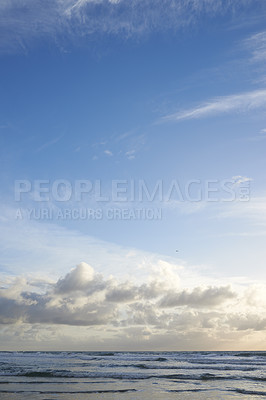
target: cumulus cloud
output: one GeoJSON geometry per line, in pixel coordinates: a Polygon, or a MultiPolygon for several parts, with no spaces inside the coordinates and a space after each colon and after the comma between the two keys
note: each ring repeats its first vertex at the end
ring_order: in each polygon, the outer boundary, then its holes
{"type": "MultiPolygon", "coordinates": [[[[161,325],[173,319],[173,315],[166,314],[162,309],[175,307],[204,308],[210,308],[220,306],[225,302],[235,298],[237,294],[228,286],[196,287],[192,290],[185,289],[180,290],[176,284],[174,286],[160,276],[142,284],[132,284],[127,281],[119,282],[113,278],[105,279],[101,274],[97,274],[91,266],[83,262],[69,272],[65,277],[60,279],[55,283],[49,283],[48,288],[45,292],[29,290],[30,286],[26,286],[24,281],[15,281],[13,287],[1,289],[1,299],[2,305],[0,314],[2,323],[11,323],[19,320],[31,323],[43,323],[77,325],[87,325],[102,324],[107,325],[114,320],[114,315],[118,316],[122,311],[124,323],[128,311],[127,320],[133,323],[154,324],[161,325]]],[[[114,323],[119,324],[119,317],[114,323]]]]}
{"type": "Polygon", "coordinates": [[[82,263],[69,273],[64,279],[60,279],[55,285],[50,285],[49,289],[46,293],[26,292],[22,291],[18,297],[14,298],[10,298],[10,292],[6,293],[6,289],[2,289],[0,300],[1,307],[0,320],[2,324],[14,323],[20,321],[34,324],[38,323],[49,324],[82,325],[88,326],[93,325],[106,324],[109,320],[115,316],[115,310],[113,306],[100,300],[92,296],[92,292],[94,293],[102,290],[102,286],[98,285],[98,281],[93,279],[94,275],[94,271],[89,265],[82,263]],[[89,289],[88,295],[88,284],[95,283],[93,290],[89,289]],[[82,291],[79,295],[75,294],[76,291],[82,291]]]}
{"type": "Polygon", "coordinates": [[[28,0],[24,3],[20,0],[2,0],[0,6],[0,20],[1,24],[0,33],[0,49],[7,51],[14,51],[19,47],[25,50],[31,42],[38,38],[48,38],[60,45],[70,39],[80,38],[99,33],[118,35],[126,38],[136,35],[142,35],[154,31],[170,29],[177,30],[196,21],[203,15],[212,17],[218,14],[223,14],[229,11],[232,15],[237,15],[236,11],[243,6],[247,7],[255,1],[259,7],[264,7],[259,0],[241,0],[236,1],[228,0],[221,1],[213,0],[120,0],[49,0],[44,2],[40,0],[28,0]]]}
{"type": "Polygon", "coordinates": [[[96,272],[93,267],[83,261],[55,283],[50,281],[40,285],[37,279],[27,280],[23,278],[10,279],[0,285],[0,311],[1,337],[6,341],[6,332],[17,332],[16,327],[18,323],[23,333],[22,342],[28,338],[39,341],[42,336],[56,335],[59,331],[63,336],[68,333],[70,343],[76,333],[71,329],[79,326],[78,337],[84,340],[90,336],[90,343],[94,343],[98,335],[97,343],[110,343],[122,344],[129,346],[129,341],[137,338],[145,342],[148,346],[159,345],[159,339],[163,344],[168,338],[179,338],[183,344],[190,338],[198,339],[203,336],[207,339],[216,337],[217,343],[222,340],[221,332],[225,332],[229,335],[238,335],[243,338],[251,332],[265,332],[266,324],[263,315],[265,305],[262,301],[262,293],[265,293],[265,287],[261,285],[243,289],[226,285],[195,285],[190,288],[184,288],[182,280],[175,269],[169,263],[162,261],[143,282],[119,279],[105,276],[96,272]]]}
{"type": "Polygon", "coordinates": [[[122,303],[126,303],[131,302],[135,300],[150,300],[155,299],[161,296],[164,290],[168,287],[169,283],[166,277],[166,281],[153,280],[148,283],[141,284],[140,286],[135,286],[127,282],[120,284],[114,286],[113,284],[109,285],[106,292],[106,300],[111,302],[122,303]]]}
{"type": "Polygon", "coordinates": [[[127,285],[120,285],[109,290],[106,295],[106,300],[110,302],[125,303],[131,301],[135,299],[137,295],[137,291],[135,287],[125,284],[127,285]]]}
{"type": "Polygon", "coordinates": [[[222,303],[227,300],[234,298],[236,295],[229,286],[225,287],[211,287],[204,289],[197,287],[191,292],[184,290],[179,293],[171,292],[164,296],[160,303],[160,307],[167,308],[172,307],[185,306],[189,306],[198,308],[203,307],[211,307],[216,306],[222,303]]]}
{"type": "Polygon", "coordinates": [[[77,291],[84,291],[91,294],[93,292],[102,290],[105,288],[105,284],[102,279],[101,275],[96,275],[92,267],[86,263],[82,262],[75,268],[63,278],[58,281],[55,288],[55,292],[61,294],[69,293],[77,291]]]}

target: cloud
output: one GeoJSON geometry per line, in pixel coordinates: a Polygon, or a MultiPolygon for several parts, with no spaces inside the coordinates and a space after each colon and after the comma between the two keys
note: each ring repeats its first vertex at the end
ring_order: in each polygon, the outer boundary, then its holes
{"type": "Polygon", "coordinates": [[[127,285],[121,285],[117,287],[111,289],[107,292],[106,297],[106,301],[110,302],[123,303],[129,302],[135,299],[137,295],[136,288],[130,285],[125,284],[127,285]]]}
{"type": "Polygon", "coordinates": [[[240,313],[242,314],[238,314],[230,316],[228,320],[230,326],[240,331],[244,331],[248,330],[255,331],[262,331],[266,330],[266,318],[256,314],[244,313],[240,313]]]}
{"type": "Polygon", "coordinates": [[[15,51],[19,48],[25,50],[37,39],[47,38],[62,47],[67,41],[97,34],[110,34],[125,38],[142,35],[154,31],[171,29],[176,30],[194,23],[203,16],[213,17],[218,14],[223,14],[230,12],[232,16],[237,15],[237,10],[246,7],[255,1],[259,7],[263,9],[263,5],[260,1],[242,0],[235,1],[227,0],[222,1],[212,0],[119,0],[49,0],[44,2],[40,0],[28,0],[24,3],[19,0],[2,0],[0,7],[0,19],[1,23],[0,34],[0,50],[5,51],[15,51]]]}
{"type": "Polygon", "coordinates": [[[95,278],[95,274],[93,268],[85,263],[81,263],[63,278],[58,280],[56,284],[49,284],[49,290],[43,293],[32,292],[23,290],[13,298],[10,298],[10,289],[2,289],[1,292],[0,302],[2,311],[0,314],[0,321],[2,324],[13,323],[20,321],[35,324],[37,323],[48,324],[82,325],[86,326],[103,324],[108,324],[110,318],[114,318],[115,314],[115,309],[112,305],[97,298],[94,294],[103,290],[105,285],[99,285],[99,280],[95,278]]]}
{"type": "Polygon", "coordinates": [[[182,111],[168,115],[162,118],[160,122],[174,121],[178,121],[188,119],[196,119],[206,117],[210,117],[222,114],[229,113],[241,112],[241,113],[264,109],[266,105],[266,89],[261,89],[263,90],[259,90],[215,98],[206,103],[201,104],[193,108],[182,111]]]}
{"type": "MultiPolygon", "coordinates": [[[[95,268],[102,273],[108,273],[114,269],[116,272],[116,277],[123,276],[130,277],[132,270],[134,270],[136,279],[144,272],[139,269],[140,260],[150,260],[154,258],[153,254],[146,252],[137,250],[132,253],[132,248],[123,247],[110,242],[101,240],[74,230],[68,229],[50,222],[42,223],[39,221],[30,220],[26,218],[22,220],[15,220],[16,209],[0,205],[0,240],[1,262],[1,269],[9,275],[13,274],[18,275],[31,273],[46,279],[48,277],[53,280],[65,275],[69,270],[72,265],[75,265],[77,260],[88,260],[90,265],[92,259],[95,268]],[[9,252],[5,251],[8,247],[9,252]]],[[[32,202],[28,207],[34,207],[36,203],[32,202]]]]}
{"type": "Polygon", "coordinates": [[[106,301],[120,303],[130,303],[135,300],[150,300],[155,299],[161,296],[163,291],[167,289],[169,283],[166,275],[164,280],[156,279],[152,280],[148,283],[144,283],[139,286],[135,286],[128,282],[118,285],[111,284],[106,293],[106,298],[105,296],[106,301]]]}
{"type": "Polygon", "coordinates": [[[250,67],[254,70],[254,76],[256,76],[255,82],[264,83],[265,85],[266,79],[265,69],[266,53],[266,31],[262,31],[252,35],[243,41],[243,46],[244,50],[248,50],[249,56],[248,62],[250,67]]]}
{"type": "Polygon", "coordinates": [[[247,39],[244,42],[245,47],[250,50],[252,54],[252,59],[250,60],[256,63],[265,62],[266,58],[266,31],[262,31],[251,36],[247,39]]]}
{"type": "Polygon", "coordinates": [[[64,135],[59,135],[61,136],[56,137],[53,139],[45,143],[38,148],[37,148],[36,152],[39,152],[54,145],[55,144],[56,144],[62,139],[64,135]]]}
{"type": "MultiPolygon", "coordinates": [[[[243,341],[243,348],[255,347],[264,340],[265,330],[253,330],[250,337],[250,330],[239,329],[234,315],[256,315],[259,322],[262,317],[266,306],[265,285],[250,287],[256,280],[231,278],[216,279],[198,267],[193,268],[180,260],[118,246],[47,223],[41,225],[31,221],[13,221],[13,210],[1,208],[1,213],[8,220],[1,222],[1,243],[3,272],[0,283],[0,332],[2,348],[19,349],[71,348],[80,349],[155,349],[169,348],[178,342],[179,348],[211,348],[210,343],[217,348],[223,345],[226,349],[243,341]],[[139,332],[145,344],[129,337],[131,332],[139,332]],[[69,270],[76,260],[88,260],[69,270]],[[225,344],[224,332],[227,332],[228,340],[225,344]],[[11,249],[7,257],[6,248],[11,249]],[[248,334],[249,342],[244,341],[248,334]],[[167,301],[167,307],[161,305],[167,301]],[[251,289],[244,294],[246,288],[251,289]]],[[[250,202],[244,202],[242,209],[240,204],[235,204],[237,212],[246,217],[253,212],[250,202]]],[[[254,212],[258,213],[260,223],[265,213],[265,204],[256,203],[254,212]]]]}
{"type": "Polygon", "coordinates": [[[266,218],[266,196],[261,196],[259,197],[255,197],[249,198],[245,201],[241,200],[232,202],[232,203],[228,209],[222,209],[218,210],[217,214],[221,219],[221,217],[226,218],[245,218],[246,221],[250,221],[254,224],[261,223],[265,228],[266,218]]]}
{"type": "Polygon", "coordinates": [[[212,287],[204,289],[197,287],[191,292],[184,290],[180,293],[170,292],[164,296],[160,303],[160,307],[164,308],[184,306],[189,306],[197,308],[206,307],[213,307],[218,305],[230,299],[235,298],[236,294],[232,292],[231,287],[212,287]]]}
{"type": "Polygon", "coordinates": [[[113,153],[109,150],[105,150],[104,153],[109,156],[113,156],[113,153]]]}
{"type": "MultiPolygon", "coordinates": [[[[220,79],[221,68],[224,76],[229,75],[230,80],[232,77],[232,71],[238,71],[238,75],[241,70],[247,72],[247,64],[250,81],[250,74],[256,77],[255,83],[263,84],[264,87],[251,91],[239,93],[235,93],[225,96],[218,96],[186,109],[180,109],[173,113],[166,115],[160,119],[157,123],[205,118],[227,114],[240,113],[248,113],[254,111],[265,110],[266,102],[266,92],[265,85],[266,79],[265,71],[266,49],[266,31],[262,31],[251,36],[241,42],[239,47],[235,47],[235,52],[240,49],[243,54],[236,59],[225,64],[218,69],[220,75],[217,75],[217,69],[207,71],[209,80],[211,74],[215,73],[215,80],[220,79]]],[[[255,140],[259,140],[257,137],[255,140]]]]}
{"type": "Polygon", "coordinates": [[[247,334],[253,344],[256,337],[250,337],[250,332],[265,334],[266,324],[263,316],[266,298],[261,296],[265,291],[265,285],[261,284],[247,287],[236,286],[232,289],[229,285],[195,286],[190,289],[184,288],[179,276],[174,280],[175,271],[165,262],[155,268],[157,274],[151,273],[144,282],[136,282],[104,276],[96,272],[92,266],[83,262],[55,282],[47,281],[45,286],[35,279],[9,278],[9,283],[5,282],[0,290],[0,328],[1,342],[17,348],[27,341],[31,349],[34,342],[40,348],[50,345],[68,349],[70,343],[79,343],[79,348],[88,348],[88,340],[91,346],[115,348],[137,349],[142,344],[135,342],[136,338],[146,343],[145,348],[171,348],[174,338],[187,348],[192,348],[199,340],[208,349],[210,337],[216,345],[223,342],[225,333],[232,340],[244,340],[247,334]],[[169,270],[169,275],[163,276],[163,270],[169,270]],[[8,342],[7,335],[12,336],[8,342]],[[16,330],[19,325],[20,333],[16,330]],[[78,325],[79,329],[74,330],[78,325]]]}
{"type": "Polygon", "coordinates": [[[254,179],[250,178],[244,176],[238,175],[237,176],[233,176],[232,179],[234,182],[234,186],[239,186],[243,184],[248,184],[254,179]]]}
{"type": "Polygon", "coordinates": [[[83,262],[82,262],[62,279],[59,279],[56,285],[55,292],[60,294],[64,294],[79,291],[85,291],[88,295],[88,293],[92,294],[93,292],[103,290],[105,287],[105,285],[100,274],[96,275],[93,268],[89,265],[83,262]]]}
{"type": "MultiPolygon", "coordinates": [[[[19,320],[30,323],[44,323],[74,325],[90,325],[99,324],[108,325],[118,312],[123,310],[123,319],[125,323],[125,307],[129,306],[132,310],[127,317],[128,321],[134,321],[140,323],[141,319],[147,321],[152,324],[161,324],[165,316],[161,309],[176,307],[209,308],[222,305],[225,301],[233,299],[237,296],[229,286],[215,287],[197,287],[190,291],[184,289],[175,293],[167,279],[160,276],[147,282],[137,285],[124,281],[120,282],[113,278],[106,279],[100,274],[96,274],[91,266],[83,262],[70,271],[64,278],[60,278],[56,283],[49,283],[46,291],[40,293],[40,290],[26,290],[24,280],[16,280],[13,285],[1,289],[1,308],[0,319],[1,323],[13,323],[19,320]]],[[[115,323],[119,325],[119,317],[115,323]]],[[[250,292],[249,297],[255,295],[250,292]]]]}
{"type": "Polygon", "coordinates": [[[126,157],[130,160],[136,159],[135,158],[135,156],[136,150],[132,149],[134,150],[130,150],[125,153],[126,157]]]}

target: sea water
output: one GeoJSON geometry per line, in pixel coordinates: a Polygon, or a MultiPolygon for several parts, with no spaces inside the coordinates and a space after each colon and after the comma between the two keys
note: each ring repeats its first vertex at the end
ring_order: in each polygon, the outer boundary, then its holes
{"type": "Polygon", "coordinates": [[[0,352],[0,400],[49,400],[122,399],[127,400],[142,399],[153,400],[182,399],[204,400],[211,399],[255,399],[266,398],[266,352],[0,352]]]}

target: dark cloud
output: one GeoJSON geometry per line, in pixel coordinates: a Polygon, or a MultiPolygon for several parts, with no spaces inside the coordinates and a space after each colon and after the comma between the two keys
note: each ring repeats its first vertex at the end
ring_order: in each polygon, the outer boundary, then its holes
{"type": "Polygon", "coordinates": [[[3,324],[11,324],[16,322],[22,318],[23,318],[24,314],[24,310],[16,300],[2,297],[0,297],[0,323],[3,324]]]}
{"type": "Polygon", "coordinates": [[[38,323],[45,324],[59,324],[82,326],[99,325],[108,324],[112,319],[117,318],[116,309],[112,306],[99,302],[93,302],[87,303],[81,306],[75,306],[71,298],[63,301],[56,305],[51,305],[52,297],[44,295],[38,295],[34,293],[23,293],[23,299],[26,301],[19,301],[12,299],[4,298],[0,298],[0,324],[11,324],[19,321],[34,324],[38,323]]]}
{"type": "Polygon", "coordinates": [[[108,301],[120,303],[127,302],[144,299],[151,300],[157,298],[162,295],[164,286],[162,282],[157,281],[153,281],[148,284],[143,284],[138,287],[134,286],[129,283],[125,283],[115,286],[110,286],[106,293],[106,300],[108,301]]]}
{"type": "Polygon", "coordinates": [[[241,314],[236,314],[228,316],[227,320],[228,324],[230,327],[239,331],[251,330],[252,331],[264,331],[266,328],[266,318],[261,316],[257,314],[249,313],[243,313],[241,314]]]}
{"type": "Polygon", "coordinates": [[[106,301],[110,302],[123,303],[132,301],[136,298],[137,294],[137,288],[133,286],[121,285],[118,286],[113,288],[110,288],[108,292],[106,294],[106,301]]]}
{"type": "Polygon", "coordinates": [[[141,285],[138,291],[140,298],[143,298],[149,300],[154,299],[162,295],[163,292],[165,288],[165,286],[163,282],[157,281],[154,280],[148,284],[145,284],[141,285]]]}
{"type": "Polygon", "coordinates": [[[159,304],[161,308],[167,308],[183,306],[188,306],[197,308],[206,307],[211,307],[216,306],[222,303],[227,300],[234,298],[236,294],[232,292],[229,286],[224,287],[211,287],[204,289],[198,287],[194,289],[190,292],[186,290],[184,290],[178,293],[172,291],[166,294],[162,299],[159,304]]]}

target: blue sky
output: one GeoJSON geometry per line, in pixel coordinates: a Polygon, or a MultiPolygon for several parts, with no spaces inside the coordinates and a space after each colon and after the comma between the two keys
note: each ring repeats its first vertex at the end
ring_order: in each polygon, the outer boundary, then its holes
{"type": "MultiPolygon", "coordinates": [[[[163,291],[151,297],[149,313],[156,316],[158,322],[138,324],[128,317],[125,348],[137,349],[141,345],[130,337],[139,329],[139,341],[144,340],[147,349],[162,348],[167,335],[172,346],[176,339],[188,349],[195,348],[195,341],[202,348],[234,348],[239,341],[241,348],[261,348],[266,326],[259,311],[265,303],[261,284],[265,280],[266,190],[265,170],[266,128],[265,110],[266,102],[266,34],[265,23],[266,5],[264,1],[196,1],[85,0],[51,1],[45,7],[41,1],[3,1],[0,6],[0,83],[1,191],[0,198],[2,299],[15,301],[14,320],[1,319],[3,343],[20,329],[20,348],[37,348],[41,345],[35,335],[36,330],[47,338],[46,348],[58,345],[50,340],[53,331],[66,337],[68,346],[76,346],[72,330],[76,319],[70,312],[71,325],[62,327],[53,316],[36,321],[25,308],[27,301],[38,293],[49,304],[69,307],[74,296],[83,316],[92,300],[99,313],[104,309],[105,323],[99,322],[105,348],[117,348],[124,333],[120,316],[137,309],[136,304],[148,299],[141,296],[143,285],[161,285],[163,291]],[[183,326],[176,321],[175,331],[163,325],[161,311],[164,296],[172,296],[175,291],[176,306],[169,311],[169,320],[174,321],[180,312],[193,314],[199,325],[196,333],[189,322],[183,326]],[[214,306],[229,336],[223,343],[216,326],[208,330],[201,320],[214,306]],[[98,211],[100,218],[59,218],[58,213],[87,210],[98,211]],[[61,195],[67,197],[68,201],[57,201],[52,190],[59,180],[63,180],[61,195]],[[57,290],[61,278],[74,285],[68,295],[57,290]],[[135,215],[137,209],[160,213],[160,219],[135,215]],[[76,189],[81,180],[92,188],[79,198],[76,189]],[[177,297],[185,290],[194,300],[181,305],[177,297]],[[263,328],[242,327],[249,315],[263,328]],[[152,198],[140,197],[140,182],[144,183],[152,198]],[[31,189],[18,195],[20,182],[31,184],[31,189]],[[236,314],[227,316],[225,308],[233,300],[236,314]],[[99,185],[107,201],[99,201],[97,192],[99,185]],[[114,337],[109,332],[115,318],[117,327],[114,337]],[[114,291],[121,294],[120,300],[110,300],[114,291]],[[212,288],[222,302],[214,299],[208,288],[212,288]],[[195,297],[204,309],[195,311],[195,297]],[[74,286],[84,280],[88,283],[87,288],[74,286]],[[38,193],[39,182],[48,193],[38,193]],[[91,298],[88,292],[90,286],[96,285],[91,298]],[[246,341],[247,335],[253,335],[250,346],[246,341]],[[175,183],[182,192],[171,191],[175,183]],[[40,213],[49,209],[49,219],[40,213]],[[98,294],[97,281],[104,283],[98,294]],[[152,196],[157,184],[161,189],[152,196]],[[188,333],[191,340],[182,342],[188,333]],[[47,199],[37,202],[38,195],[47,199]],[[209,303],[204,300],[210,294],[209,303]]],[[[84,330],[94,324],[84,317],[80,337],[81,348],[87,348],[84,330]]],[[[91,349],[102,347],[93,338],[91,349]]]]}

